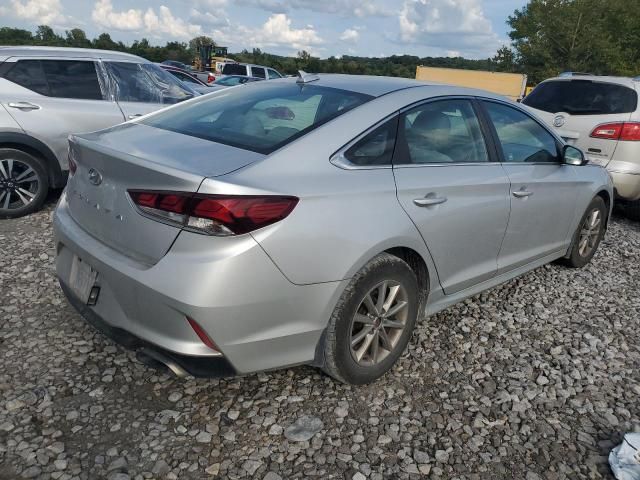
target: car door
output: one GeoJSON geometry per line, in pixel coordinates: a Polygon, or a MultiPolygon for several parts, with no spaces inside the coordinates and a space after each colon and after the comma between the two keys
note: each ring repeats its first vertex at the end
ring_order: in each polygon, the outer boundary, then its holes
{"type": "Polygon", "coordinates": [[[536,120],[519,108],[501,102],[484,100],[482,104],[500,149],[503,165],[511,183],[511,211],[509,223],[498,261],[499,274],[567,248],[570,238],[570,226],[575,215],[577,179],[573,166],[561,162],[561,146],[554,136],[536,120]]]}
{"type": "Polygon", "coordinates": [[[14,57],[2,64],[3,72],[0,76],[0,89],[5,93],[0,100],[5,108],[27,134],[41,141],[51,149],[59,160],[64,171],[67,167],[68,134],[93,131],[109,127],[122,122],[124,118],[117,104],[111,100],[103,79],[99,76],[96,62],[92,59],[80,58],[18,58],[14,57]]]}
{"type": "Polygon", "coordinates": [[[135,62],[105,61],[103,64],[111,82],[115,98],[126,119],[130,120],[155,111],[167,106],[193,97],[196,93],[191,91],[171,74],[152,64],[135,62]]]}
{"type": "Polygon", "coordinates": [[[427,102],[403,112],[400,119],[397,145],[394,153],[393,168],[399,201],[420,232],[434,260],[442,286],[446,294],[451,294],[487,280],[496,275],[498,255],[508,222],[509,212],[509,181],[481,124],[473,100],[466,98],[451,98],[427,102]]]}

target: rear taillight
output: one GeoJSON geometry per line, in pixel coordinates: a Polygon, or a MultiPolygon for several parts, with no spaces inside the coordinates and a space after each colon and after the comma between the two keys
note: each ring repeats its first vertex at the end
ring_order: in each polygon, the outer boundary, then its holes
{"type": "Polygon", "coordinates": [[[185,193],[163,192],[129,191],[129,195],[136,206],[143,213],[191,230],[211,235],[226,236],[244,234],[277,222],[287,217],[298,203],[298,198],[287,196],[243,196],[201,195],[185,193]]]}
{"type": "Polygon", "coordinates": [[[209,83],[213,83],[216,79],[216,78],[213,74],[209,74],[208,77],[207,82],[209,83]]]}
{"type": "Polygon", "coordinates": [[[634,122],[617,122],[613,123],[610,123],[599,125],[591,132],[590,137],[594,138],[627,141],[640,141],[640,123],[634,122]]]}

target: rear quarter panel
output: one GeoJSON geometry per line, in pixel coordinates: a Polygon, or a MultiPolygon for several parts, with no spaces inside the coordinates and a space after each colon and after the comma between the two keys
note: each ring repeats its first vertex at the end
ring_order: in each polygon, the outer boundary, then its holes
{"type": "Polygon", "coordinates": [[[261,161],[226,176],[206,179],[199,190],[203,193],[267,194],[295,195],[301,200],[292,213],[283,221],[255,232],[254,236],[286,277],[295,284],[307,284],[343,280],[352,276],[378,253],[393,247],[406,247],[417,251],[425,261],[429,270],[432,289],[439,287],[436,271],[429,253],[416,228],[401,207],[397,199],[392,169],[345,170],[331,164],[329,160],[337,150],[376,123],[392,114],[405,105],[421,100],[441,91],[440,87],[419,87],[399,91],[376,99],[328,123],[261,161]]]}

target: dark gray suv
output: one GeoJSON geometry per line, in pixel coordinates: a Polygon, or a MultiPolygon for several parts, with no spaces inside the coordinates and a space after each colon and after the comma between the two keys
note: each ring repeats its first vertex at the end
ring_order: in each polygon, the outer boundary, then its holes
{"type": "Polygon", "coordinates": [[[111,51],[50,47],[0,47],[0,218],[18,217],[38,210],[46,198],[48,189],[64,187],[69,167],[67,156],[67,138],[70,133],[87,132],[109,127],[198,95],[155,64],[134,55],[111,51]]]}

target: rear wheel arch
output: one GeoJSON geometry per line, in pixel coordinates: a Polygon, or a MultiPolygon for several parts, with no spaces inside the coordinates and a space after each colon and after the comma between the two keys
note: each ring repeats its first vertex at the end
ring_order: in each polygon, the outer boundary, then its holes
{"type": "Polygon", "coordinates": [[[607,212],[607,215],[605,224],[605,228],[609,227],[608,226],[612,199],[608,191],[604,190],[600,190],[597,194],[596,196],[598,196],[602,198],[605,204],[607,212]]]}
{"type": "Polygon", "coordinates": [[[399,258],[407,263],[411,268],[416,276],[418,283],[420,297],[419,306],[419,315],[424,311],[431,283],[429,269],[423,257],[416,251],[407,247],[396,247],[385,250],[384,252],[399,258]]]}
{"type": "Polygon", "coordinates": [[[9,148],[23,151],[42,161],[48,175],[50,187],[55,188],[63,187],[66,183],[66,174],[62,171],[59,161],[51,149],[44,143],[26,134],[13,132],[4,132],[0,134],[0,148],[9,148]]]}

